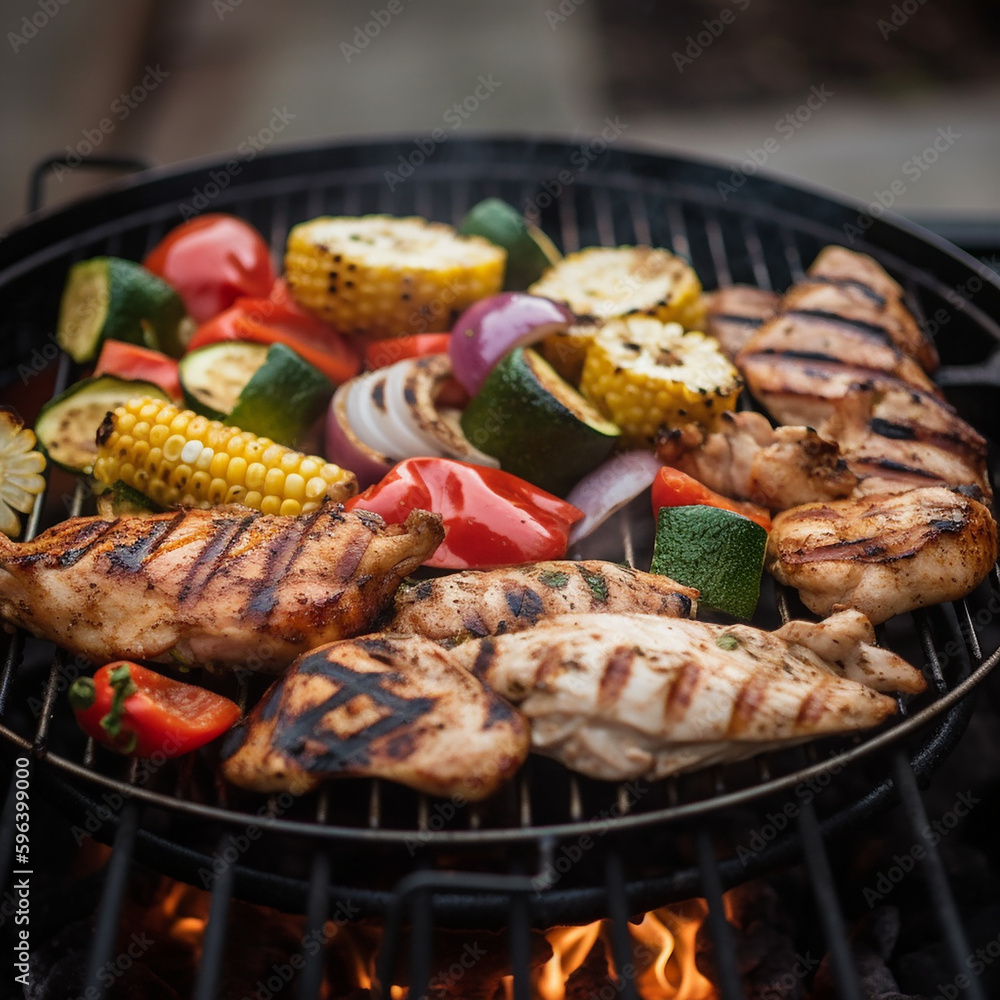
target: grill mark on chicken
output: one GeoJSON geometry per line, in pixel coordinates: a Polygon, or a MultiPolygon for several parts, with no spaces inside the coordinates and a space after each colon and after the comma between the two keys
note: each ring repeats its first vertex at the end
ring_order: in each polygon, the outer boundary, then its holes
{"type": "Polygon", "coordinates": [[[702,671],[698,663],[692,660],[687,660],[681,667],[672,682],[665,700],[665,712],[680,717],[690,708],[694,694],[700,681],[702,671]]]}
{"type": "Polygon", "coordinates": [[[814,725],[824,716],[826,709],[826,701],[825,690],[828,685],[825,681],[819,681],[806,695],[801,702],[795,718],[796,724],[804,726],[814,725]]]}
{"type": "Polygon", "coordinates": [[[299,764],[308,771],[340,770],[367,766],[370,762],[370,744],[375,740],[412,725],[433,709],[437,702],[437,698],[421,697],[405,698],[383,687],[385,683],[401,683],[405,677],[396,671],[381,673],[361,673],[318,653],[305,656],[298,669],[299,674],[324,676],[340,686],[338,691],[321,703],[294,715],[284,712],[276,725],[274,744],[276,749],[295,756],[299,764]],[[350,736],[327,731],[320,724],[327,714],[359,697],[364,697],[388,713],[350,736]]]}
{"type": "Polygon", "coordinates": [[[839,327],[847,327],[855,331],[869,336],[881,342],[895,346],[895,342],[887,329],[882,325],[842,315],[828,310],[812,309],[794,309],[782,313],[783,317],[794,319],[798,318],[815,321],[822,325],[827,324],[839,327]]]}
{"type": "Polygon", "coordinates": [[[785,562],[798,565],[825,560],[847,560],[866,563],[889,563],[911,558],[930,542],[946,534],[954,534],[964,530],[965,524],[961,521],[935,519],[907,531],[892,532],[891,542],[872,537],[841,541],[808,549],[784,552],[782,557],[785,562]],[[906,543],[910,536],[914,540],[912,545],[906,543]]]}
{"type": "Polygon", "coordinates": [[[603,708],[614,705],[625,689],[631,675],[632,664],[637,652],[636,647],[620,645],[614,648],[609,657],[600,681],[598,691],[598,705],[603,708]]]}
{"type": "Polygon", "coordinates": [[[870,286],[859,280],[855,279],[837,278],[821,274],[809,274],[808,284],[822,284],[840,288],[854,289],[862,293],[880,308],[884,308],[887,303],[887,299],[870,286]]]}
{"type": "Polygon", "coordinates": [[[768,317],[762,316],[748,316],[725,313],[716,313],[711,318],[716,322],[729,323],[752,327],[760,327],[768,317]]]}
{"type": "Polygon", "coordinates": [[[879,471],[893,474],[893,478],[902,478],[911,477],[929,483],[941,483],[942,479],[930,470],[910,465],[893,460],[871,456],[872,457],[852,458],[850,462],[851,467],[857,471],[870,470],[875,474],[879,471]]]}
{"type": "Polygon", "coordinates": [[[201,548],[185,576],[178,593],[178,603],[184,603],[191,597],[197,599],[206,582],[222,564],[227,554],[249,525],[255,520],[255,516],[246,516],[239,519],[228,518],[214,526],[214,531],[207,542],[201,548]]]}
{"type": "Polygon", "coordinates": [[[505,596],[506,602],[512,613],[517,618],[522,618],[531,624],[535,624],[544,612],[544,605],[538,593],[529,587],[513,587],[506,592],[505,596]]]}
{"type": "Polygon", "coordinates": [[[478,612],[474,609],[470,608],[462,612],[461,620],[464,627],[468,634],[476,638],[481,638],[490,634],[490,630],[478,612]]]}
{"type": "Polygon", "coordinates": [[[95,547],[102,539],[116,528],[119,522],[118,518],[108,522],[102,527],[98,524],[84,527],[78,534],[78,541],[81,534],[85,539],[82,545],[67,548],[56,556],[56,563],[61,568],[72,566],[95,547]]]}
{"type": "Polygon", "coordinates": [[[281,538],[279,543],[272,546],[268,553],[263,574],[252,586],[247,605],[248,614],[261,617],[266,623],[277,604],[277,589],[290,572],[295,561],[304,550],[306,540],[318,520],[323,514],[322,506],[296,525],[297,533],[289,533],[281,538]]]}
{"type": "Polygon", "coordinates": [[[873,417],[868,424],[869,429],[876,435],[893,440],[909,440],[931,445],[939,449],[975,460],[985,457],[986,451],[985,442],[977,436],[975,438],[945,431],[939,431],[919,424],[890,421],[879,417],[873,417]]]}
{"type": "Polygon", "coordinates": [[[915,440],[917,436],[916,431],[912,426],[891,422],[882,418],[875,417],[870,420],[868,425],[870,430],[877,435],[896,440],[915,440]]]}
{"type": "Polygon", "coordinates": [[[751,676],[742,685],[735,699],[726,732],[727,736],[736,737],[748,729],[755,718],[761,706],[765,703],[767,694],[766,685],[759,678],[751,676]]]}
{"type": "Polygon", "coordinates": [[[148,534],[138,537],[133,543],[120,543],[114,544],[108,554],[109,563],[114,567],[128,573],[137,573],[154,554],[160,546],[179,525],[184,520],[185,514],[181,510],[171,520],[155,522],[148,534]]]}
{"type": "Polygon", "coordinates": [[[488,638],[484,638],[480,642],[475,658],[472,669],[474,675],[481,680],[485,677],[496,653],[496,648],[495,643],[488,638]]]}

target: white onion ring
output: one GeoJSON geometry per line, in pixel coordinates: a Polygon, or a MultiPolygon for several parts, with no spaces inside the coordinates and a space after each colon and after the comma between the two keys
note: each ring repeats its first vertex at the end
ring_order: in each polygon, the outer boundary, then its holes
{"type": "Polygon", "coordinates": [[[571,528],[569,539],[570,546],[586,537],[611,516],[650,486],[663,463],[651,452],[636,450],[616,454],[581,479],[568,494],[567,501],[583,511],[585,516],[571,528]]]}

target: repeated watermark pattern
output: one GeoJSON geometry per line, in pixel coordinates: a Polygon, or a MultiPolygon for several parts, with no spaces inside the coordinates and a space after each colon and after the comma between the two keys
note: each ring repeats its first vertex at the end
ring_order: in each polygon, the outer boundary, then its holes
{"type": "Polygon", "coordinates": [[[455,102],[443,112],[442,118],[448,130],[441,127],[434,128],[427,136],[418,138],[411,152],[399,155],[397,167],[382,174],[390,192],[406,180],[436,152],[437,148],[448,140],[450,132],[455,132],[502,86],[502,82],[490,74],[478,76],[473,90],[461,100],[455,102]]]}
{"type": "Polygon", "coordinates": [[[745,159],[738,165],[734,165],[729,179],[717,182],[716,187],[721,201],[726,202],[731,194],[735,194],[746,182],[747,178],[754,175],[762,167],[792,138],[823,108],[835,93],[824,84],[812,86],[802,103],[775,122],[774,130],[780,138],[769,136],[762,140],[760,145],[748,148],[745,159]]]}
{"type": "Polygon", "coordinates": [[[875,23],[883,39],[888,41],[889,36],[903,27],[918,10],[922,7],[926,0],[903,0],[902,4],[894,3],[891,8],[887,20],[881,18],[875,23]]]}
{"type": "Polygon", "coordinates": [[[905,179],[909,180],[911,185],[917,182],[939,160],[942,155],[952,148],[961,135],[949,126],[945,128],[939,128],[930,143],[920,152],[910,157],[901,165],[900,172],[903,176],[894,178],[887,186],[885,190],[876,190],[873,194],[874,199],[868,206],[866,211],[859,213],[854,223],[845,223],[843,227],[844,233],[851,245],[871,227],[875,219],[879,218],[899,200],[910,188],[905,179]]]}
{"type": "Polygon", "coordinates": [[[913,844],[906,852],[893,854],[892,864],[878,873],[873,884],[863,889],[863,896],[870,909],[886,898],[928,854],[927,844],[934,848],[949,833],[957,827],[961,819],[967,817],[975,806],[981,803],[981,799],[969,790],[959,793],[952,807],[920,830],[921,841],[913,844]]]}
{"type": "Polygon", "coordinates": [[[560,170],[555,177],[542,181],[540,185],[541,191],[532,198],[526,198],[524,206],[524,215],[536,221],[542,209],[547,208],[562,195],[565,190],[576,182],[580,174],[586,171],[598,156],[604,153],[611,144],[616,141],[630,125],[616,115],[613,119],[609,116],[604,119],[605,126],[600,133],[588,141],[579,145],[570,155],[568,161],[573,170],[567,169],[560,170]]]}
{"type": "Polygon", "coordinates": [[[39,0],[36,11],[29,16],[24,16],[19,27],[19,32],[9,30],[7,37],[15,55],[41,32],[70,0],[39,0]]]}
{"type": "Polygon", "coordinates": [[[208,182],[192,190],[190,200],[180,203],[178,207],[180,214],[185,221],[205,210],[229,185],[234,177],[240,174],[245,164],[253,161],[257,155],[269,146],[291,121],[295,120],[296,114],[288,111],[287,106],[273,107],[271,117],[268,122],[254,134],[250,134],[237,147],[236,151],[241,159],[230,159],[221,168],[210,171],[208,182]]]}

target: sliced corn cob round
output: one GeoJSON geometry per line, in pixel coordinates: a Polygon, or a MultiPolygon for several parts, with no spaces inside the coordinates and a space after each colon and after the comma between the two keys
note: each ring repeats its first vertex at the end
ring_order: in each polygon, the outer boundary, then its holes
{"type": "Polygon", "coordinates": [[[310,456],[158,399],[143,397],[131,399],[108,415],[97,434],[98,454],[92,473],[99,482],[110,485],[120,480],[164,506],[180,505],[204,508],[226,503],[238,503],[269,514],[296,515],[318,508],[326,499],[345,500],[358,491],[355,475],[317,456],[310,456]]]}
{"type": "Polygon", "coordinates": [[[575,387],[579,385],[587,350],[592,342],[597,326],[593,324],[575,324],[566,330],[553,333],[544,338],[538,346],[539,351],[560,376],[575,387]]]}
{"type": "Polygon", "coordinates": [[[0,532],[10,537],[16,536],[20,531],[20,521],[15,512],[29,513],[34,503],[35,497],[45,489],[45,481],[41,474],[46,464],[44,456],[34,449],[36,438],[32,431],[24,428],[21,421],[10,411],[0,410],[0,532]]]}
{"type": "Polygon", "coordinates": [[[588,350],[581,378],[581,391],[623,430],[623,441],[634,447],[653,447],[658,429],[694,421],[712,429],[721,411],[733,409],[741,387],[741,379],[714,339],[697,332],[685,332],[678,323],[665,324],[650,317],[629,316],[607,322],[600,328],[588,350]]]}
{"type": "Polygon", "coordinates": [[[507,251],[478,236],[459,236],[452,227],[417,217],[399,218],[375,215],[362,217],[322,217],[294,226],[288,237],[285,260],[285,276],[294,299],[329,322],[340,332],[379,338],[450,329],[454,316],[477,300],[498,292],[503,284],[507,251]]]}
{"type": "Polygon", "coordinates": [[[663,249],[640,246],[621,246],[616,248],[592,247],[570,254],[553,266],[528,290],[532,293],[550,298],[564,304],[583,322],[597,323],[615,317],[638,312],[664,321],[686,322],[698,317],[697,306],[702,291],[700,282],[692,267],[683,259],[663,249]]]}

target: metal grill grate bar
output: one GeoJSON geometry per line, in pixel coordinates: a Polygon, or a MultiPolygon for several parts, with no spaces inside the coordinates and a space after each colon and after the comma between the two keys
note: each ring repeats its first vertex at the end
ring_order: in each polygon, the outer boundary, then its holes
{"type": "Polygon", "coordinates": [[[139,807],[134,803],[127,803],[122,809],[107,868],[105,885],[98,910],[93,940],[90,948],[88,965],[84,981],[85,986],[84,993],[95,1000],[104,1000],[107,988],[106,976],[101,974],[113,957],[122,908],[126,893],[129,870],[139,827],[139,807]]]}
{"type": "MultiPolygon", "coordinates": [[[[924,848],[924,857],[919,863],[933,902],[939,926],[956,970],[964,973],[967,968],[966,961],[973,952],[969,944],[941,857],[930,834],[930,825],[911,765],[902,752],[893,753],[892,766],[893,779],[912,831],[924,848]]],[[[967,1000],[986,1000],[979,980],[967,976],[969,983],[964,995],[967,1000]]]]}
{"type": "Polygon", "coordinates": [[[636,984],[633,977],[622,975],[622,970],[632,963],[631,947],[628,931],[628,910],[623,865],[617,845],[609,845],[605,860],[605,881],[609,904],[610,934],[615,964],[621,977],[619,985],[621,1000],[637,1000],[636,984]]]}
{"type": "MultiPolygon", "coordinates": [[[[222,868],[213,885],[208,921],[204,930],[202,955],[193,995],[194,1000],[216,1000],[222,976],[225,943],[228,926],[228,913],[232,897],[235,865],[227,864],[222,868]]],[[[222,857],[229,843],[222,837],[216,852],[222,857]]]]}
{"type": "Polygon", "coordinates": [[[805,860],[817,905],[817,909],[828,947],[834,976],[840,996],[847,1000],[862,1000],[859,984],[844,923],[844,919],[815,811],[811,802],[803,805],[799,817],[799,830],[804,850],[805,860]]]}
{"type": "MultiPolygon", "coordinates": [[[[305,935],[304,941],[319,943],[325,941],[324,926],[328,911],[328,890],[330,878],[330,862],[325,852],[317,851],[313,857],[310,878],[310,891],[307,907],[305,935]]],[[[311,946],[303,948],[305,955],[299,990],[300,1000],[316,1000],[320,997],[323,984],[324,948],[311,946]]]]}
{"type": "Polygon", "coordinates": [[[721,1000],[741,1000],[743,993],[738,966],[738,959],[731,927],[726,918],[721,879],[716,860],[714,845],[708,832],[702,831],[697,838],[697,853],[703,894],[709,906],[708,921],[714,948],[714,961],[716,980],[721,992],[721,1000]]]}

